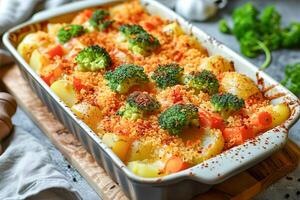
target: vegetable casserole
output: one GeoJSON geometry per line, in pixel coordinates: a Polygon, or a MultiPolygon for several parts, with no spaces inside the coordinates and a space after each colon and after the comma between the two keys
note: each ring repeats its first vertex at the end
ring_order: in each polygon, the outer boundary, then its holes
{"type": "Polygon", "coordinates": [[[138,1],[131,1],[108,8],[88,9],[78,13],[70,24],[49,24],[46,32],[40,31],[26,35],[18,47],[18,51],[30,65],[75,114],[94,130],[99,136],[128,167],[134,173],[143,177],[157,177],[177,172],[198,164],[222,152],[281,124],[290,116],[289,106],[283,103],[272,105],[252,79],[234,70],[234,63],[218,55],[210,55],[193,36],[185,33],[176,21],[165,20],[158,16],[148,14],[138,1]]]}

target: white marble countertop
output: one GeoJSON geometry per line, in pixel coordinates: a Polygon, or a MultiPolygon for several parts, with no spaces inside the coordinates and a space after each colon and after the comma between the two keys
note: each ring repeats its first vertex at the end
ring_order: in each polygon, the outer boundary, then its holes
{"type": "MultiPolygon", "coordinates": [[[[22,110],[18,109],[18,110],[13,119],[14,124],[23,128],[36,137],[46,146],[50,153],[54,163],[59,167],[60,171],[70,178],[70,181],[79,192],[84,200],[98,200],[100,198],[74,168],[65,160],[60,152],[52,145],[48,139],[28,117],[22,110]]],[[[257,196],[255,199],[259,200],[292,199],[300,199],[300,170],[299,166],[297,170],[283,178],[279,181],[257,196]]],[[[216,17],[204,23],[192,22],[206,32],[236,51],[239,52],[239,46],[234,37],[222,34],[218,30],[217,24],[219,19],[223,17],[228,18],[233,8],[248,1],[246,0],[231,0],[226,8],[219,13],[216,17]]],[[[283,79],[285,73],[283,73],[285,64],[300,61],[300,50],[282,50],[273,52],[273,61],[271,66],[265,71],[279,81],[283,79]]],[[[266,1],[253,0],[254,4],[259,8],[262,8],[270,3],[275,4],[282,15],[282,22],[285,24],[291,21],[300,21],[300,0],[289,0],[285,1],[275,0],[264,0],[266,1]]],[[[290,130],[289,137],[299,145],[300,145],[300,121],[290,130]]],[[[260,65],[264,58],[262,56],[255,59],[248,59],[255,64],[260,65]]],[[[172,4],[173,0],[163,0],[164,3],[172,4]]]]}

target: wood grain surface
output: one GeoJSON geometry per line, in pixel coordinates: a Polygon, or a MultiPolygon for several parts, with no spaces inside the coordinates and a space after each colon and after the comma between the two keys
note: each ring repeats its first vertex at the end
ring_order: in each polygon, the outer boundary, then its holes
{"type": "MultiPolygon", "coordinates": [[[[78,171],[102,198],[108,200],[124,200],[128,198],[123,193],[117,183],[115,183],[95,161],[89,153],[83,148],[78,140],[64,128],[62,124],[57,121],[32,91],[26,82],[21,76],[19,69],[16,66],[0,69],[0,77],[9,92],[14,95],[18,103],[32,119],[50,139],[55,146],[59,149],[66,158],[78,171]]],[[[222,183],[215,186],[206,193],[193,198],[196,200],[243,200],[250,199],[273,183],[281,178],[296,168],[299,162],[300,150],[298,146],[291,141],[288,141],[287,145],[281,150],[257,165],[233,177],[222,183]]]]}

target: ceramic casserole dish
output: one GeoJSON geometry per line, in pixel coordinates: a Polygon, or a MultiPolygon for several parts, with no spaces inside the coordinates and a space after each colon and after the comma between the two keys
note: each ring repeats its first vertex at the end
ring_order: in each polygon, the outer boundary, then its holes
{"type": "Polygon", "coordinates": [[[121,1],[104,0],[100,1],[94,1],[78,2],[56,8],[56,9],[40,13],[32,19],[24,23],[13,28],[4,34],[3,39],[5,45],[17,61],[22,74],[34,91],[48,108],[66,127],[72,133],[79,139],[84,147],[92,154],[94,158],[119,185],[127,196],[131,199],[189,199],[197,194],[205,192],[213,185],[219,183],[232,176],[252,166],[261,161],[282,147],[287,140],[288,132],[289,128],[298,120],[300,112],[299,99],[289,91],[263,72],[259,70],[245,59],[196,27],[186,21],[171,10],[158,2],[151,0],[141,0],[141,3],[150,14],[154,14],[170,20],[176,20],[187,33],[193,34],[206,49],[210,55],[218,54],[230,60],[234,61],[236,71],[244,73],[257,83],[261,85],[265,90],[265,96],[270,97],[278,96],[278,98],[273,98],[272,103],[276,104],[283,102],[287,103],[291,111],[290,117],[281,125],[274,128],[243,144],[230,149],[218,155],[195,166],[179,172],[165,176],[156,178],[145,178],[138,176],[131,172],[121,160],[101,140],[87,125],[76,117],[73,113],[51,90],[48,86],[33,70],[17,51],[17,47],[24,35],[39,30],[44,30],[45,24],[57,22],[68,22],[79,11],[88,8],[99,6],[108,6],[119,3],[121,1]]]}

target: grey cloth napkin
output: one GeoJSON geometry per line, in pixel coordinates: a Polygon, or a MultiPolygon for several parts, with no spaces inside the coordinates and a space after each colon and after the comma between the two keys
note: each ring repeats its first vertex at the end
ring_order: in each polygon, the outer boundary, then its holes
{"type": "Polygon", "coordinates": [[[11,135],[5,141],[3,145],[4,147],[4,151],[0,156],[0,200],[19,200],[26,199],[35,200],[39,199],[48,200],[61,200],[68,199],[73,200],[81,199],[79,195],[72,187],[64,175],[57,170],[52,161],[46,149],[40,144],[38,140],[23,130],[17,127],[15,127],[11,135]]]}

